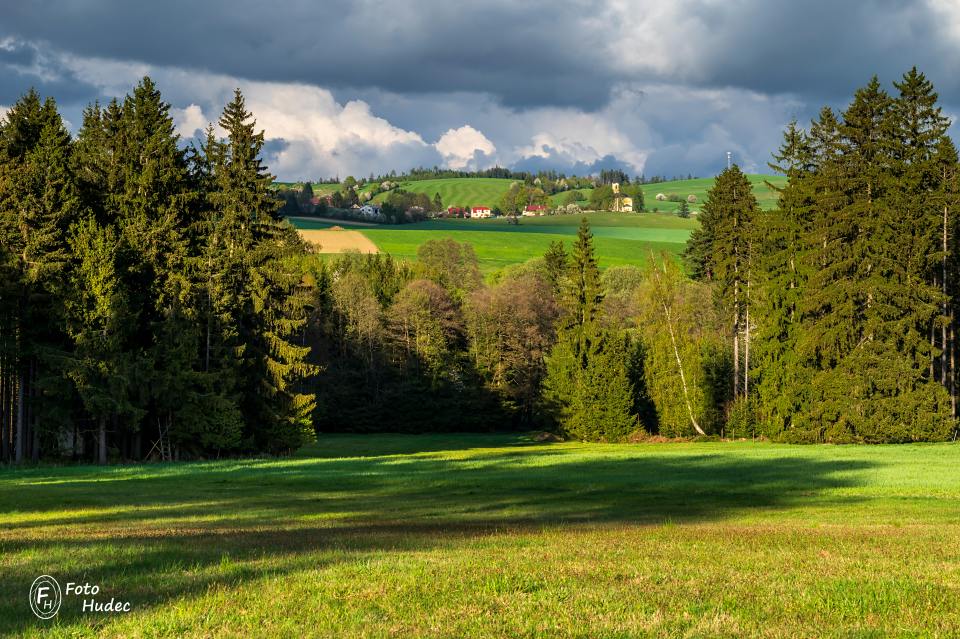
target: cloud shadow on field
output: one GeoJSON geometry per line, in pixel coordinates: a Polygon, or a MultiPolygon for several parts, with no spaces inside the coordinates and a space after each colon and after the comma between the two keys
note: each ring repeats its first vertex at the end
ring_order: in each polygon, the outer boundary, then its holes
{"type": "MultiPolygon", "coordinates": [[[[465,435],[470,445],[457,449],[455,435],[428,445],[435,438],[396,438],[382,447],[380,456],[341,458],[305,458],[152,465],[107,470],[82,467],[0,474],[0,553],[21,559],[0,565],[0,632],[20,633],[39,623],[24,605],[34,569],[56,575],[70,572],[43,558],[58,555],[90,562],[84,580],[106,584],[145,610],[185,596],[201,595],[216,586],[231,587],[243,581],[318,569],[373,553],[458,547],[489,536],[540,531],[546,528],[719,521],[754,511],[776,510],[823,502],[823,492],[858,485],[856,473],[874,466],[866,462],[771,454],[762,458],[669,449],[631,454],[628,446],[584,448],[575,444],[536,445],[514,438],[515,446],[503,447],[503,436],[488,436],[497,448],[476,448],[485,440],[465,435]],[[415,448],[445,450],[398,456],[388,451],[411,453],[415,448]],[[31,521],[31,515],[51,515],[31,521]]],[[[60,623],[83,621],[77,611],[63,610],[60,623]]]]}

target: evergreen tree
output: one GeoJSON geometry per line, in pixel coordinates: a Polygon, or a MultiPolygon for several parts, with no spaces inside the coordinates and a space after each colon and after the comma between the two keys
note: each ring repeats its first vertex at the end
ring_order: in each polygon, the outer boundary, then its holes
{"type": "Polygon", "coordinates": [[[122,283],[123,243],[111,227],[102,227],[91,218],[76,227],[71,239],[72,252],[79,257],[72,278],[72,295],[66,306],[70,334],[74,342],[74,352],[68,373],[75,385],[85,408],[97,425],[97,461],[102,464],[108,460],[108,427],[114,431],[123,422],[139,422],[144,412],[131,401],[135,389],[144,381],[142,365],[136,352],[131,352],[127,347],[134,324],[129,301],[122,283]]]}
{"type": "Polygon", "coordinates": [[[759,214],[759,207],[748,179],[735,164],[720,173],[708,193],[700,214],[701,228],[692,233],[686,256],[695,277],[715,283],[716,303],[722,315],[731,318],[730,330],[734,366],[731,384],[734,399],[749,397],[751,327],[750,309],[753,304],[751,289],[753,284],[754,248],[758,240],[754,221],[759,214]]]}
{"type": "Polygon", "coordinates": [[[71,141],[51,98],[41,103],[37,93],[31,90],[12,107],[0,132],[2,151],[0,166],[0,240],[6,253],[8,283],[12,289],[3,310],[9,332],[3,341],[9,345],[9,369],[16,392],[16,424],[13,439],[15,460],[20,461],[28,454],[35,460],[39,458],[43,438],[49,434],[55,442],[56,428],[67,421],[71,397],[63,387],[63,356],[69,344],[63,330],[63,300],[70,256],[66,241],[67,231],[80,212],[81,207],[70,165],[71,141]]]}
{"type": "Polygon", "coordinates": [[[266,171],[261,158],[264,136],[247,110],[241,92],[237,90],[231,103],[227,105],[219,122],[228,137],[213,150],[214,189],[209,198],[213,208],[214,224],[211,260],[221,270],[212,278],[218,281],[220,303],[212,305],[228,313],[240,329],[236,337],[237,348],[221,351],[241,359],[227,364],[240,374],[236,377],[243,385],[241,392],[246,408],[248,440],[256,447],[281,452],[297,449],[310,434],[309,419],[316,400],[301,385],[316,370],[306,361],[310,348],[299,344],[307,319],[308,299],[301,285],[300,274],[287,263],[303,246],[293,227],[275,218],[279,203],[272,194],[273,177],[266,171]]]}
{"type": "Polygon", "coordinates": [[[555,295],[559,295],[564,285],[564,280],[568,267],[568,256],[563,242],[559,240],[551,242],[547,251],[544,255],[544,263],[547,279],[555,295]]]}
{"type": "Polygon", "coordinates": [[[562,304],[565,313],[560,321],[557,341],[547,361],[547,373],[544,383],[544,400],[553,413],[562,432],[568,436],[584,440],[618,441],[639,427],[633,411],[635,402],[633,385],[630,376],[630,357],[625,338],[615,330],[603,328],[600,323],[603,296],[599,271],[595,257],[589,223],[583,218],[573,247],[567,287],[562,304]]]}
{"type": "Polygon", "coordinates": [[[916,97],[929,92],[918,77],[908,74],[912,106],[905,106],[889,96],[874,79],[859,91],[839,122],[826,112],[811,130],[816,170],[802,179],[812,200],[808,237],[804,241],[809,274],[798,297],[797,356],[803,369],[798,380],[808,380],[806,396],[785,435],[792,439],[869,442],[940,438],[951,430],[949,399],[939,384],[930,383],[932,363],[937,354],[931,343],[943,299],[940,287],[933,285],[931,269],[942,260],[937,240],[941,234],[940,212],[924,211],[923,175],[937,172],[923,167],[936,144],[935,138],[919,144],[921,130],[936,130],[937,116],[932,112],[909,124],[928,99],[916,97]]]}
{"type": "Polygon", "coordinates": [[[811,177],[815,169],[813,145],[810,137],[793,121],[785,131],[784,141],[769,167],[788,178],[787,185],[780,190],[777,211],[764,213],[757,219],[758,257],[756,264],[758,274],[755,355],[756,371],[755,416],[759,422],[753,429],[774,437],[780,436],[788,427],[793,416],[803,408],[803,390],[810,382],[801,377],[802,368],[797,357],[797,345],[799,320],[798,307],[805,282],[809,275],[804,256],[804,243],[809,235],[813,195],[810,187],[811,177]]]}

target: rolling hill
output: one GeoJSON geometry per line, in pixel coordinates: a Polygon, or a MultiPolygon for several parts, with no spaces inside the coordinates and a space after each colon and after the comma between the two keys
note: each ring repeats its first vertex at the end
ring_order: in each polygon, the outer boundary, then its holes
{"type": "MultiPolygon", "coordinates": [[[[490,272],[509,265],[520,263],[543,255],[552,241],[563,241],[569,247],[576,233],[582,216],[564,215],[523,218],[518,225],[509,224],[505,219],[471,220],[434,220],[412,224],[357,227],[345,223],[298,218],[293,220],[299,229],[322,229],[337,225],[344,225],[370,239],[380,250],[402,259],[416,259],[418,246],[431,239],[450,238],[473,245],[483,272],[490,272]]],[[[672,214],[660,213],[623,214],[617,213],[589,213],[596,252],[601,268],[619,265],[645,263],[651,251],[677,255],[682,251],[691,230],[697,227],[696,219],[681,219],[672,214]]]]}
{"type": "MultiPolygon", "coordinates": [[[[413,193],[427,193],[431,198],[438,192],[445,206],[497,206],[503,194],[515,180],[490,178],[443,178],[400,182],[400,188],[413,193]]],[[[661,193],[667,196],[676,195],[685,198],[692,194],[698,199],[691,207],[695,212],[705,199],[708,189],[712,187],[715,178],[699,178],[690,180],[682,180],[643,185],[646,209],[673,213],[680,205],[675,202],[655,200],[656,194],[661,193]]],[[[751,174],[749,178],[761,208],[770,209],[775,208],[778,195],[775,189],[770,186],[781,187],[786,183],[786,178],[782,176],[751,174]]],[[[331,193],[340,187],[334,183],[315,183],[311,186],[316,194],[331,193]]],[[[561,192],[550,197],[554,205],[560,204],[567,192],[561,192]]],[[[580,206],[585,206],[593,189],[579,189],[585,199],[580,206]]],[[[373,202],[382,202],[388,193],[380,193],[373,198],[373,202]]],[[[366,192],[374,187],[371,183],[360,189],[366,192]]]]}

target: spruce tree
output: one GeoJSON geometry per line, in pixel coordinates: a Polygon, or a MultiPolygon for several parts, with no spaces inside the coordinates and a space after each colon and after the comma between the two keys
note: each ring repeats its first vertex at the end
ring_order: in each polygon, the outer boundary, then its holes
{"type": "Polygon", "coordinates": [[[875,78],[858,92],[839,122],[827,115],[811,131],[817,168],[807,179],[813,199],[806,258],[810,273],[798,302],[800,322],[796,351],[810,381],[804,403],[786,435],[794,439],[872,442],[940,438],[950,431],[949,398],[938,384],[930,383],[932,363],[937,353],[931,344],[943,297],[931,278],[932,266],[942,261],[937,240],[941,230],[939,211],[926,211],[921,187],[929,147],[935,140],[917,145],[921,130],[937,129],[935,112],[916,118],[930,100],[916,97],[929,92],[917,76],[907,80],[912,98],[890,98],[875,78]]]}
{"type": "Polygon", "coordinates": [[[758,241],[755,221],[759,215],[759,207],[748,178],[734,165],[718,174],[713,187],[708,192],[700,214],[701,228],[693,233],[686,254],[695,278],[715,282],[716,303],[722,315],[730,318],[730,334],[734,364],[731,385],[733,397],[746,399],[749,395],[751,330],[753,325],[750,315],[756,297],[754,275],[754,254],[758,241]]]}
{"type": "Polygon", "coordinates": [[[74,347],[68,374],[75,385],[85,408],[97,425],[97,461],[102,464],[108,460],[108,429],[115,431],[122,423],[138,423],[145,412],[133,401],[135,390],[146,380],[142,361],[127,346],[135,326],[130,305],[123,282],[124,244],[112,226],[103,227],[91,218],[76,226],[71,238],[71,246],[78,259],[71,277],[71,296],[66,302],[68,328],[74,347]]]}
{"type": "Polygon", "coordinates": [[[799,376],[802,368],[796,354],[799,321],[798,306],[805,282],[809,274],[806,267],[804,242],[809,233],[812,202],[810,178],[815,169],[813,146],[808,134],[793,121],[784,133],[784,141],[769,167],[789,179],[780,192],[777,211],[763,213],[758,219],[757,229],[758,245],[756,265],[758,276],[756,321],[757,325],[754,355],[756,377],[755,390],[757,430],[768,436],[777,437],[788,427],[794,415],[801,410],[803,388],[808,384],[799,376]]]}
{"type": "Polygon", "coordinates": [[[630,376],[630,358],[624,336],[614,329],[605,329],[600,324],[603,296],[599,270],[595,257],[589,224],[584,217],[572,249],[566,290],[562,302],[564,313],[560,321],[557,342],[547,360],[547,374],[544,383],[544,402],[553,414],[561,431],[568,436],[583,440],[615,441],[621,439],[637,428],[637,420],[633,412],[635,401],[633,385],[630,376]]]}
{"type": "Polygon", "coordinates": [[[70,403],[69,391],[63,388],[63,361],[68,342],[63,330],[62,313],[69,256],[66,240],[69,227],[79,215],[81,207],[70,165],[71,141],[51,98],[41,103],[37,92],[31,91],[20,99],[7,115],[7,122],[0,131],[2,158],[0,165],[0,240],[7,251],[9,283],[13,288],[4,310],[7,319],[4,323],[10,332],[3,341],[9,345],[10,369],[17,390],[16,409],[15,459],[20,462],[28,453],[35,460],[39,458],[43,439],[48,433],[55,442],[56,428],[67,420],[70,403]]]}
{"type": "Polygon", "coordinates": [[[304,247],[295,230],[276,216],[280,203],[272,194],[273,177],[265,170],[261,156],[264,140],[264,132],[258,132],[239,89],[232,102],[227,105],[219,122],[228,137],[215,152],[213,171],[214,190],[210,196],[214,216],[212,248],[221,270],[217,275],[224,289],[220,296],[228,305],[234,305],[233,317],[239,321],[238,347],[233,354],[240,356],[242,392],[246,409],[249,441],[255,446],[277,452],[296,450],[310,434],[310,416],[316,399],[302,385],[316,370],[308,361],[309,347],[301,344],[307,318],[309,298],[302,286],[299,273],[289,261],[304,247]]]}

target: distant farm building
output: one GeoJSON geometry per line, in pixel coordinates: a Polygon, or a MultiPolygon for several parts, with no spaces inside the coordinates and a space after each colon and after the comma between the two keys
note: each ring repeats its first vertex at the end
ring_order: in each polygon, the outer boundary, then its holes
{"type": "Polygon", "coordinates": [[[450,206],[446,211],[446,216],[453,218],[461,218],[465,217],[466,212],[463,207],[450,206]]]}
{"type": "Polygon", "coordinates": [[[489,207],[481,206],[475,206],[471,208],[470,217],[473,218],[488,218],[492,217],[492,211],[489,207]]]}
{"type": "Polygon", "coordinates": [[[381,206],[374,204],[366,204],[360,208],[360,213],[365,217],[371,218],[375,218],[379,216],[381,212],[381,206]]]}
{"type": "Polygon", "coordinates": [[[527,205],[522,213],[523,216],[536,216],[545,214],[548,208],[544,205],[527,205]]]}
{"type": "Polygon", "coordinates": [[[614,195],[614,199],[612,209],[615,212],[633,212],[633,202],[632,198],[622,195],[619,182],[611,184],[614,195]]]}

